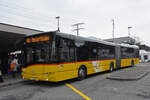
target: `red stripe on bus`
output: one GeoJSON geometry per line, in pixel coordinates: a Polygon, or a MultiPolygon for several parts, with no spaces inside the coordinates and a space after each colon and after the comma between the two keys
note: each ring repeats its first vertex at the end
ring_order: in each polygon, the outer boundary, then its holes
{"type": "MultiPolygon", "coordinates": [[[[30,65],[26,67],[24,67],[24,69],[32,66],[43,65],[57,65],[64,64],[75,63],[86,62],[97,61],[101,61],[112,60],[116,60],[114,59],[104,59],[102,60],[96,60],[84,61],[79,61],[67,62],[60,63],[54,64],[36,64],[30,65]]],[[[134,59],[132,58],[124,58],[127,59],[134,59]]],[[[121,60],[122,60],[122,59],[121,58],[121,60]]]]}
{"type": "Polygon", "coordinates": [[[114,59],[107,59],[103,60],[96,60],[84,61],[79,61],[67,62],[60,63],[54,64],[36,64],[30,65],[26,67],[23,68],[27,68],[31,66],[44,65],[57,65],[64,64],[75,63],[86,62],[97,61],[101,61],[112,60],[116,60],[114,59]]]}

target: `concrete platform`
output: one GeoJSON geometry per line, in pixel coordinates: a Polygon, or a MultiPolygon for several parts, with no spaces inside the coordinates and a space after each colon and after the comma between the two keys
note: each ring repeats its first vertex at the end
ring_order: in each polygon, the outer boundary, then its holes
{"type": "Polygon", "coordinates": [[[12,76],[8,74],[6,75],[4,75],[3,78],[4,82],[0,83],[0,87],[5,87],[16,84],[23,82],[24,82],[26,81],[21,78],[20,74],[17,74],[15,78],[12,78],[12,76]]]}
{"type": "Polygon", "coordinates": [[[118,70],[114,72],[113,72],[107,76],[107,79],[118,80],[129,80],[127,81],[131,80],[129,81],[136,80],[140,79],[146,75],[150,72],[150,63],[141,63],[139,64],[134,67],[130,67],[118,70]]]}

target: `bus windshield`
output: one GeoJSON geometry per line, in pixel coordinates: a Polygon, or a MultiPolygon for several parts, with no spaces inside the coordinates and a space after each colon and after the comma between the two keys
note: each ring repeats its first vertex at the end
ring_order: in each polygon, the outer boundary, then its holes
{"type": "Polygon", "coordinates": [[[27,46],[26,49],[26,63],[28,64],[43,63],[48,62],[50,59],[50,53],[51,55],[50,50],[50,45],[45,43],[41,44],[36,44],[31,46],[27,46]]]}

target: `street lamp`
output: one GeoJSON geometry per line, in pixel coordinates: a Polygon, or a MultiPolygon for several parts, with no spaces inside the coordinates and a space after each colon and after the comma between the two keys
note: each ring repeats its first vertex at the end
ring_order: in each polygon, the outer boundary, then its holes
{"type": "Polygon", "coordinates": [[[58,16],[56,17],[57,21],[57,31],[60,31],[59,26],[59,22],[60,16],[58,16]]]}
{"type": "Polygon", "coordinates": [[[112,32],[113,42],[115,42],[114,39],[114,33],[115,35],[114,31],[114,27],[115,23],[114,24],[114,19],[112,19],[112,25],[113,29],[112,32]]]}
{"type": "Polygon", "coordinates": [[[130,29],[133,27],[128,27],[128,37],[130,37],[130,29]]]}

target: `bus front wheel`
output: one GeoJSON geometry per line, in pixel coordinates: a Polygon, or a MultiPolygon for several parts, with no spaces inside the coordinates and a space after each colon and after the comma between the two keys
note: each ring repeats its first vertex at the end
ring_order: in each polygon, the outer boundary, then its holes
{"type": "Polygon", "coordinates": [[[84,79],[85,79],[86,75],[86,71],[85,67],[80,67],[78,73],[78,80],[80,81],[84,79]]]}

